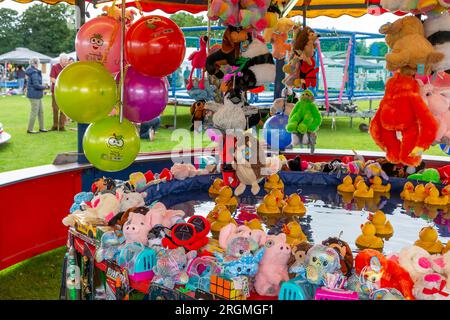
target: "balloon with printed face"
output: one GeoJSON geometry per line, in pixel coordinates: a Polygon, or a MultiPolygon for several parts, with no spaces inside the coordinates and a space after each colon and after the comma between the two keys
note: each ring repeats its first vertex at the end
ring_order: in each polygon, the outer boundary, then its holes
{"type": "Polygon", "coordinates": [[[80,123],[91,123],[106,117],[112,110],[117,100],[117,87],[113,78],[106,68],[101,63],[82,61],[73,63],[65,67],[59,75],[56,81],[54,93],[58,107],[70,118],[80,123]]]}
{"type": "Polygon", "coordinates": [[[277,113],[268,119],[264,124],[263,129],[264,137],[268,145],[275,149],[285,149],[291,142],[291,133],[287,132],[286,127],[289,117],[283,113],[277,113]]]}
{"type": "Polygon", "coordinates": [[[171,20],[163,16],[151,15],[152,16],[143,17],[134,23],[126,33],[125,45],[127,60],[137,71],[149,76],[161,78],[170,74],[177,70],[183,61],[186,49],[184,35],[180,28],[171,20]]]}
{"type": "Polygon", "coordinates": [[[149,121],[159,116],[164,110],[168,102],[168,90],[164,78],[158,78],[147,76],[136,71],[133,67],[129,67],[126,72],[124,83],[124,115],[128,120],[139,123],[149,121]]]}
{"type": "Polygon", "coordinates": [[[123,170],[133,163],[140,149],[140,139],[136,127],[129,121],[125,118],[121,124],[118,116],[111,116],[91,124],[87,129],[83,138],[83,147],[86,158],[97,168],[104,171],[113,172],[123,170]]]}
{"type": "Polygon", "coordinates": [[[75,47],[77,55],[80,61],[94,61],[102,63],[112,74],[120,71],[120,57],[121,35],[121,27],[119,22],[112,17],[104,16],[99,16],[88,21],[82,25],[76,36],[75,47]]]}

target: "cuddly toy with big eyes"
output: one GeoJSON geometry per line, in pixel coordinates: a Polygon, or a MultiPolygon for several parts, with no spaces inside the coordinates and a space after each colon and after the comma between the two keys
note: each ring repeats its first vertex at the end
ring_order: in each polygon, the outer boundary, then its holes
{"type": "Polygon", "coordinates": [[[330,237],[325,240],[321,243],[324,245],[335,250],[338,254],[340,259],[341,271],[346,276],[350,276],[353,268],[353,255],[350,247],[348,243],[336,237],[330,237]]]}

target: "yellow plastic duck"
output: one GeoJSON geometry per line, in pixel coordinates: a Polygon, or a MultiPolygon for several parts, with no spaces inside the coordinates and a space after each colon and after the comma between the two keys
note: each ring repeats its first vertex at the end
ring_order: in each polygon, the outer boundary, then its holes
{"type": "Polygon", "coordinates": [[[441,196],[439,196],[439,190],[433,185],[428,188],[427,192],[425,192],[429,195],[424,199],[424,203],[426,204],[435,205],[443,205],[443,206],[447,205],[448,201],[448,197],[447,195],[441,196]]]}
{"type": "Polygon", "coordinates": [[[210,223],[212,223],[217,220],[218,216],[219,209],[220,210],[224,209],[228,210],[226,206],[221,204],[218,204],[209,212],[206,218],[210,223]]]}
{"type": "Polygon", "coordinates": [[[442,254],[445,254],[450,251],[450,242],[449,240],[444,248],[443,247],[442,254]]]}
{"type": "Polygon", "coordinates": [[[261,223],[260,219],[255,218],[248,221],[245,221],[244,224],[248,227],[253,230],[264,230],[261,223]]]}
{"type": "Polygon", "coordinates": [[[356,189],[353,194],[354,197],[361,198],[373,198],[374,194],[374,190],[373,189],[369,189],[364,181],[360,181],[356,187],[356,189]]]}
{"type": "Polygon", "coordinates": [[[218,204],[225,205],[231,213],[235,211],[238,204],[238,200],[237,199],[233,194],[233,190],[228,186],[224,186],[219,190],[219,194],[218,195],[215,199],[215,203],[218,204]]]}
{"type": "Polygon", "coordinates": [[[283,207],[282,213],[286,215],[296,215],[301,217],[306,213],[306,209],[300,197],[297,193],[293,193],[288,197],[284,206],[283,207]]]}
{"type": "Polygon", "coordinates": [[[425,199],[427,195],[425,192],[425,188],[423,184],[418,184],[415,188],[413,193],[410,196],[410,200],[414,202],[424,202],[425,199]]]}
{"type": "Polygon", "coordinates": [[[350,175],[346,175],[348,176],[344,177],[342,184],[338,185],[337,190],[341,192],[345,192],[352,193],[355,191],[355,186],[353,185],[353,181],[350,175]]]}
{"type": "Polygon", "coordinates": [[[264,183],[264,188],[266,192],[269,192],[274,189],[278,189],[282,191],[284,190],[284,184],[278,174],[275,173],[267,177],[265,184],[264,183]]]}
{"type": "Polygon", "coordinates": [[[443,245],[441,241],[439,240],[438,239],[438,234],[436,230],[432,227],[426,227],[422,228],[419,234],[419,240],[418,240],[413,244],[420,247],[429,252],[427,253],[433,254],[437,254],[441,253],[443,249],[443,245]]]}
{"type": "Polygon", "coordinates": [[[291,244],[289,245],[294,246],[303,242],[307,242],[307,238],[306,236],[303,232],[300,224],[296,221],[292,221],[287,224],[288,225],[284,224],[282,227],[282,232],[286,234],[286,243],[291,244]]]}
{"type": "Polygon", "coordinates": [[[214,232],[219,232],[222,228],[230,223],[237,225],[236,221],[232,218],[230,211],[225,207],[221,205],[217,211],[217,216],[216,220],[211,223],[211,231],[214,232]]]}
{"type": "Polygon", "coordinates": [[[378,236],[387,237],[392,236],[394,232],[393,228],[391,224],[387,219],[386,215],[381,210],[377,210],[373,215],[369,215],[369,219],[375,227],[376,229],[376,235],[378,236]]]}
{"type": "Polygon", "coordinates": [[[401,199],[409,201],[411,200],[411,194],[414,193],[414,186],[412,182],[409,181],[404,184],[403,190],[400,194],[401,199]]]}
{"type": "Polygon", "coordinates": [[[360,181],[364,181],[364,178],[362,176],[358,175],[355,177],[354,183],[353,181],[353,184],[355,188],[355,190],[357,186],[360,181]]]}
{"type": "Polygon", "coordinates": [[[271,192],[265,196],[262,203],[257,207],[257,213],[261,214],[270,215],[276,215],[281,213],[280,209],[278,206],[276,196],[272,193],[274,192],[271,192]]]}
{"type": "Polygon", "coordinates": [[[358,236],[358,237],[355,242],[357,247],[360,249],[370,249],[381,250],[384,246],[384,242],[381,238],[376,236],[376,229],[375,225],[371,222],[369,221],[362,225],[361,224],[361,228],[362,234],[358,236]]]}
{"type": "Polygon", "coordinates": [[[269,192],[275,196],[277,204],[280,209],[281,210],[284,206],[286,202],[285,203],[284,197],[284,193],[282,190],[278,189],[273,189],[269,192]]]}
{"type": "Polygon", "coordinates": [[[389,183],[385,185],[382,184],[382,180],[379,176],[375,176],[373,179],[373,182],[371,186],[369,187],[372,189],[376,192],[382,193],[386,193],[390,191],[391,189],[391,184],[389,183]]]}
{"type": "Polygon", "coordinates": [[[218,196],[220,189],[225,186],[225,185],[222,179],[218,178],[216,178],[213,182],[211,186],[209,188],[208,192],[210,196],[210,197],[214,198],[218,196]]]}

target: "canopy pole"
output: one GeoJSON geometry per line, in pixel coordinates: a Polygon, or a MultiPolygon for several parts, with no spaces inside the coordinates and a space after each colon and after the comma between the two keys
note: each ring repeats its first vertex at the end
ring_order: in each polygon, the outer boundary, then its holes
{"type": "Polygon", "coordinates": [[[125,64],[124,60],[125,52],[124,54],[125,48],[125,26],[126,4],[126,0],[122,0],[121,11],[121,40],[120,63],[120,92],[119,115],[119,120],[121,124],[123,121],[123,117],[124,97],[124,86],[125,64]]]}

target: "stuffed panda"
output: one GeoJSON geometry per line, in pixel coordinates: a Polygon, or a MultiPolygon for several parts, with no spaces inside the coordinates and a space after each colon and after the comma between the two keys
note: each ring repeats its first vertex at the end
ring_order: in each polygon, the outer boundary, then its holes
{"type": "Polygon", "coordinates": [[[436,17],[431,16],[431,17],[424,21],[424,27],[425,35],[430,43],[432,44],[436,51],[440,52],[444,54],[444,59],[439,62],[433,66],[433,71],[445,71],[446,73],[450,73],[450,14],[447,12],[445,12],[436,17]]]}

